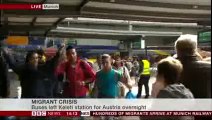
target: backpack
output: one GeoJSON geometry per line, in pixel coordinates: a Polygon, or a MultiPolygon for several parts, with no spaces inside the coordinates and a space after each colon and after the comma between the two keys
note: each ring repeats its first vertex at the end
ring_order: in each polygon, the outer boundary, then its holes
{"type": "MultiPolygon", "coordinates": [[[[80,61],[80,66],[82,70],[84,75],[86,76],[84,77],[89,77],[89,74],[87,73],[85,63],[86,65],[85,61],[81,60],[80,61]]],[[[69,67],[71,66],[67,64],[65,69],[66,77],[66,82],[68,82],[67,77],[68,70],[71,69],[69,67]]],[[[89,89],[89,84],[91,83],[89,83],[85,86],[89,89]]],[[[88,63],[88,65],[89,65],[89,64],[88,63]]]]}

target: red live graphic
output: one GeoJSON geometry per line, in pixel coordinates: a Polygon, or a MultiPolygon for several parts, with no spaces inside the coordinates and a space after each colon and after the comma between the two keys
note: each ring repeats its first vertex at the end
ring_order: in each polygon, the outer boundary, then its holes
{"type": "Polygon", "coordinates": [[[42,4],[0,4],[0,9],[13,10],[42,10],[42,4]]]}

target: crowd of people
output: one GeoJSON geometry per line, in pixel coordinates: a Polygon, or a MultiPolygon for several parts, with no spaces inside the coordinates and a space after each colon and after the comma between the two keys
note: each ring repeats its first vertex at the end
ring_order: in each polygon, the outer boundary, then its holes
{"type": "MultiPolygon", "coordinates": [[[[4,47],[2,43],[1,52],[1,63],[0,65],[2,74],[0,75],[1,79],[1,97],[7,97],[9,93],[9,85],[7,73],[8,71],[8,66],[17,74],[21,83],[22,93],[21,98],[55,98],[59,97],[70,98],[85,98],[89,97],[104,98],[125,98],[126,88],[131,90],[135,83],[138,87],[137,98],[141,98],[143,84],[145,88],[145,98],[149,98],[151,90],[149,93],[150,68],[151,64],[147,58],[143,57],[138,58],[137,56],[133,56],[133,59],[123,59],[118,55],[112,56],[108,54],[98,55],[95,63],[91,63],[86,59],[81,59],[77,54],[77,50],[75,47],[62,45],[58,50],[57,54],[51,59],[47,61],[45,57],[45,53],[41,50],[33,51],[29,51],[26,56],[25,63],[22,65],[17,64],[13,59],[6,47],[4,47]]],[[[164,85],[157,85],[157,80],[163,77],[169,80],[179,79],[178,82],[188,88],[194,96],[196,98],[210,98],[211,94],[210,77],[211,79],[210,70],[211,72],[210,62],[204,60],[206,57],[198,53],[199,50],[197,46],[197,42],[187,35],[183,35],[175,42],[176,55],[168,59],[168,57],[157,62],[157,79],[155,84],[153,86],[153,91],[164,85]],[[174,70],[178,67],[174,67],[177,63],[182,64],[182,70],[174,70]],[[166,66],[160,67],[163,61],[167,62],[166,66]],[[160,69],[163,69],[164,73],[160,73],[160,69]],[[178,73],[179,71],[183,72],[178,73]]],[[[157,92],[153,92],[155,97],[157,92]]]]}
{"type": "Polygon", "coordinates": [[[123,60],[119,55],[113,56],[106,54],[98,56],[95,63],[91,63],[85,59],[81,59],[77,54],[77,49],[73,46],[69,46],[61,45],[56,54],[51,60],[46,61],[45,54],[41,51],[29,51],[26,56],[25,62],[23,65],[19,65],[14,62],[12,57],[8,51],[8,49],[1,44],[0,57],[0,97],[5,98],[9,96],[9,85],[7,73],[8,71],[8,66],[17,74],[21,83],[22,93],[21,98],[86,98],[90,97],[97,98],[125,98],[126,88],[130,91],[134,85],[132,82],[133,79],[138,87],[138,92],[136,97],[141,99],[142,87],[144,84],[145,90],[145,98],[151,97],[156,98],[211,98],[211,63],[205,60],[198,51],[197,41],[188,35],[183,35],[176,40],[175,45],[176,55],[165,58],[156,63],[157,65],[157,71],[156,82],[153,84],[152,91],[149,91],[150,69],[151,64],[147,58],[134,56],[133,59],[123,60]]]}

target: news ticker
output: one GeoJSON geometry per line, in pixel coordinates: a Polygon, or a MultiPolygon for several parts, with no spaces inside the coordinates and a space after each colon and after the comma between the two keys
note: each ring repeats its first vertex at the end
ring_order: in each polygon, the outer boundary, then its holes
{"type": "Polygon", "coordinates": [[[38,116],[49,117],[79,117],[84,116],[82,117],[97,116],[212,116],[212,111],[0,111],[0,116],[25,116],[29,117],[31,116],[35,116],[40,117],[38,116]]]}
{"type": "Polygon", "coordinates": [[[59,4],[0,4],[0,9],[3,10],[58,10],[59,8],[59,4]]]}
{"type": "Polygon", "coordinates": [[[0,99],[0,116],[74,116],[131,116],[166,116],[164,115],[181,116],[179,115],[187,116],[191,115],[194,116],[198,116],[200,115],[207,116],[211,115],[212,111],[212,99],[0,99]]]}

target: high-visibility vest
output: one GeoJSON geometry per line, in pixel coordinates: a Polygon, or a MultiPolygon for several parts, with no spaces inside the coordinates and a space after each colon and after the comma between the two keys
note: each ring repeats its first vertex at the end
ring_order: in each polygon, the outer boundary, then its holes
{"type": "Polygon", "coordinates": [[[150,75],[150,62],[147,60],[142,60],[143,64],[143,70],[141,74],[142,75],[150,75]]]}

